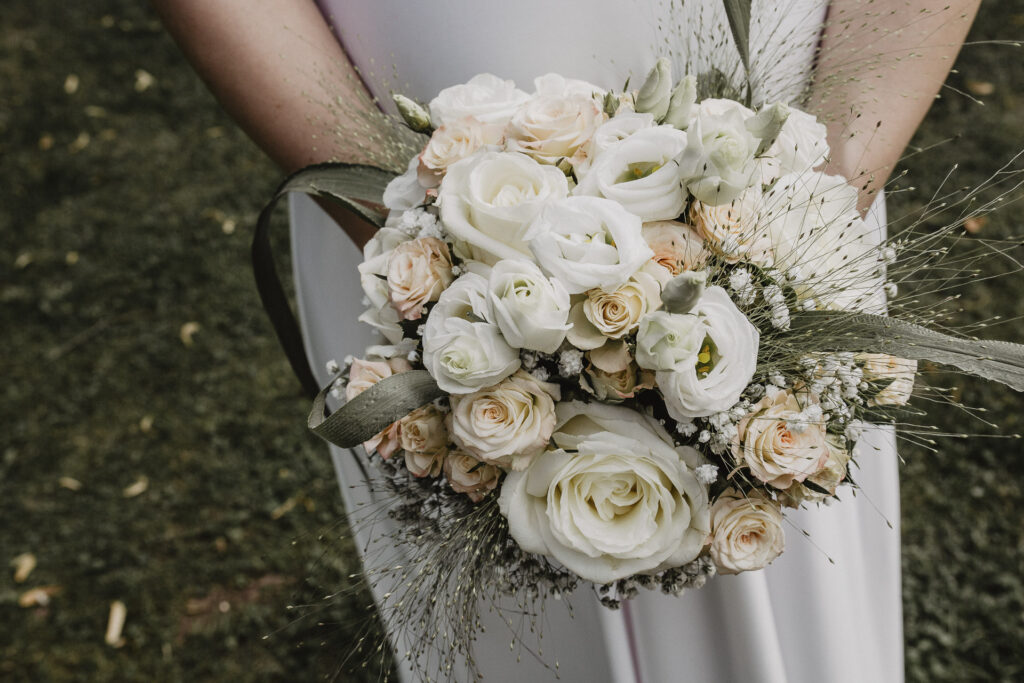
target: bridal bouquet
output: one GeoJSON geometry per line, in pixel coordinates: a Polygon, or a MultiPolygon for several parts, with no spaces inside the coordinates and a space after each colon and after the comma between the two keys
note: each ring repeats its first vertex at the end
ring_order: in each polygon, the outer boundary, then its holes
{"type": "Polygon", "coordinates": [[[560,595],[590,581],[610,608],[645,586],[676,594],[702,585],[710,575],[760,570],[785,551],[784,510],[834,501],[852,479],[856,443],[866,424],[894,422],[914,392],[918,361],[935,362],[1024,389],[1021,347],[937,333],[923,316],[887,317],[887,298],[896,294],[891,271],[904,254],[913,266],[927,251],[910,239],[885,240],[857,209],[857,188],[827,168],[826,126],[804,111],[780,102],[753,107],[692,74],[674,81],[668,60],[661,60],[639,89],[612,91],[553,73],[536,79],[532,94],[488,73],[444,90],[425,107],[396,95],[399,110],[411,130],[425,134],[404,175],[340,164],[303,170],[281,187],[335,198],[382,228],[366,246],[360,272],[367,308],[359,320],[379,330],[383,343],[328,367],[335,378],[316,398],[309,426],[343,448],[362,444],[395,502],[388,510],[411,557],[391,583],[415,591],[429,575],[429,594],[391,599],[392,622],[410,624],[443,617],[466,645],[480,595],[560,595]],[[345,403],[328,417],[325,406],[331,394],[345,403]]]}

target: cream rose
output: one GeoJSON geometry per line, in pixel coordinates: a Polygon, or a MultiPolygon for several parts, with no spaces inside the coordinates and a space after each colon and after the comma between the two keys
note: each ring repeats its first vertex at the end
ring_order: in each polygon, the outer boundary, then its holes
{"type": "Polygon", "coordinates": [[[670,436],[657,423],[632,410],[600,404],[572,402],[557,405],[558,422],[553,437],[554,446],[535,458],[527,470],[508,474],[502,487],[498,505],[508,519],[510,533],[524,551],[548,555],[583,578],[602,585],[639,573],[651,573],[690,562],[698,556],[710,531],[707,489],[697,479],[693,470],[700,462],[700,454],[688,447],[675,448],[670,436]]]}
{"type": "Polygon", "coordinates": [[[686,198],[680,179],[678,166],[674,159],[686,148],[687,135],[671,126],[659,126],[640,130],[612,145],[593,159],[590,167],[572,194],[579,196],[605,197],[619,203],[628,211],[647,221],[675,219],[682,213],[686,198]]]}
{"type": "Polygon", "coordinates": [[[533,262],[522,260],[501,260],[492,268],[488,281],[488,295],[493,318],[507,341],[514,347],[540,351],[546,353],[554,353],[562,343],[570,326],[567,321],[570,309],[569,294],[558,280],[548,279],[533,262]]]}
{"type": "Polygon", "coordinates": [[[781,390],[770,394],[753,406],[750,412],[737,424],[737,436],[732,448],[738,465],[746,466],[756,479],[779,489],[786,489],[795,482],[801,482],[822,470],[829,457],[824,421],[819,417],[811,418],[805,412],[807,397],[799,398],[791,392],[781,390]]]}
{"type": "Polygon", "coordinates": [[[445,417],[434,405],[429,404],[415,410],[400,420],[400,445],[406,452],[424,452],[435,451],[445,447],[448,442],[448,433],[445,424],[445,417]]]}
{"type": "Polygon", "coordinates": [[[452,264],[447,245],[439,239],[432,237],[425,237],[400,244],[392,251],[388,260],[387,278],[390,300],[402,319],[409,320],[416,320],[422,317],[424,304],[438,299],[442,291],[453,282],[452,264]]]}
{"type": "Polygon", "coordinates": [[[609,339],[620,339],[635,330],[645,315],[661,306],[661,287],[672,277],[667,270],[652,262],[648,262],[624,284],[610,291],[599,288],[589,290],[585,299],[574,305],[571,314],[572,327],[567,334],[568,341],[578,348],[586,350],[598,348],[609,339]]]}
{"type": "Polygon", "coordinates": [[[612,289],[623,284],[652,257],[652,252],[642,238],[640,220],[613,201],[592,197],[572,197],[547,205],[531,224],[526,234],[530,249],[542,269],[549,275],[560,282],[570,294],[578,294],[597,287],[612,289]]]}
{"type": "Polygon", "coordinates": [[[657,384],[665,400],[668,412],[675,420],[688,421],[695,417],[705,417],[727,409],[734,405],[752,378],[756,367],[759,345],[759,333],[721,287],[715,286],[707,289],[692,312],[703,321],[707,333],[695,363],[681,363],[669,370],[658,371],[656,378],[657,384]]]}
{"type": "Polygon", "coordinates": [[[494,386],[471,394],[451,397],[452,409],[448,421],[453,441],[466,452],[481,460],[506,469],[521,470],[526,468],[535,456],[546,447],[556,421],[554,403],[560,396],[558,385],[539,381],[521,370],[494,386]]]}
{"type": "Polygon", "coordinates": [[[480,502],[492,490],[496,487],[502,471],[495,466],[483,463],[470,455],[459,451],[449,451],[445,457],[443,464],[443,470],[451,488],[456,492],[465,494],[475,502],[480,502]]]}
{"type": "Polygon", "coordinates": [[[703,237],[689,225],[675,221],[656,221],[643,224],[642,236],[654,253],[653,260],[670,271],[671,275],[677,275],[684,271],[701,270],[710,258],[710,253],[705,247],[703,237]]]}
{"type": "Polygon", "coordinates": [[[404,458],[407,470],[415,477],[420,478],[428,477],[435,478],[439,476],[442,470],[444,462],[448,452],[446,448],[442,447],[435,450],[423,452],[404,451],[404,458]]]}
{"type": "Polygon", "coordinates": [[[719,573],[732,574],[761,569],[768,565],[783,552],[785,544],[782,513],[778,505],[756,490],[745,495],[733,489],[727,489],[715,502],[711,509],[712,541],[709,551],[719,573]]]}
{"type": "Polygon", "coordinates": [[[580,385],[601,401],[618,402],[635,396],[640,390],[654,388],[654,373],[640,368],[631,357],[626,342],[607,342],[603,347],[587,352],[586,357],[588,362],[585,369],[585,376],[581,378],[580,385]]]}
{"type": "MultiPolygon", "coordinates": [[[[357,359],[353,361],[349,369],[349,376],[345,391],[346,401],[351,400],[375,384],[390,376],[411,370],[413,368],[405,358],[391,358],[386,360],[376,361],[357,359]]],[[[362,445],[369,454],[376,451],[385,459],[389,459],[400,446],[400,436],[399,422],[395,422],[367,441],[362,445]]]]}
{"type": "Polygon", "coordinates": [[[834,494],[847,475],[850,458],[850,454],[842,437],[829,434],[826,438],[826,443],[828,450],[828,458],[823,468],[815,474],[808,477],[803,483],[797,482],[779,493],[779,501],[783,506],[796,508],[805,503],[819,503],[834,494]],[[811,488],[808,484],[813,484],[816,488],[811,488]]]}
{"type": "Polygon", "coordinates": [[[884,354],[872,353],[857,354],[856,359],[863,369],[865,381],[882,387],[867,403],[871,406],[900,406],[908,404],[913,391],[917,369],[917,361],[884,354]]]}
{"type": "Polygon", "coordinates": [[[523,154],[482,150],[450,166],[441,184],[437,202],[440,208],[440,218],[446,230],[454,240],[457,254],[492,265],[501,259],[530,257],[526,242],[525,229],[546,204],[567,197],[568,183],[564,174],[555,167],[541,164],[523,154]]]}
{"type": "Polygon", "coordinates": [[[517,108],[529,99],[528,94],[516,88],[514,82],[486,73],[475,76],[468,82],[443,89],[429,104],[431,122],[439,127],[468,116],[472,117],[485,124],[506,124],[517,108]]]}
{"type": "Polygon", "coordinates": [[[703,237],[708,246],[730,263],[746,261],[765,267],[773,262],[771,238],[766,226],[759,221],[762,193],[759,186],[753,186],[743,191],[731,202],[715,205],[695,200],[690,206],[690,221],[703,237]]]}
{"type": "Polygon", "coordinates": [[[592,92],[586,93],[567,94],[553,82],[548,81],[549,88],[545,88],[518,109],[512,117],[507,127],[506,146],[508,150],[527,154],[541,163],[555,164],[564,158],[574,165],[584,158],[582,150],[606,118],[592,92]]]}
{"type": "Polygon", "coordinates": [[[359,317],[360,321],[365,322],[381,332],[392,343],[398,343],[403,337],[398,311],[391,305],[389,289],[386,278],[391,254],[396,247],[410,240],[409,236],[400,230],[389,227],[383,227],[365,245],[363,251],[363,260],[358,267],[362,289],[371,307],[359,317]]]}
{"type": "Polygon", "coordinates": [[[473,154],[486,144],[495,144],[501,135],[495,136],[485,130],[485,126],[472,117],[467,117],[447,123],[434,131],[419,158],[418,173],[419,183],[425,187],[437,187],[449,166],[473,154]]]}

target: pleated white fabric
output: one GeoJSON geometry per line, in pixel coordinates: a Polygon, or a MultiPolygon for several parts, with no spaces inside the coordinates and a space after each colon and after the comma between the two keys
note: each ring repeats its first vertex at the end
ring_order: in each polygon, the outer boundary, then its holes
{"type": "MultiPolygon", "coordinates": [[[[888,430],[873,430],[858,444],[860,469],[853,474],[862,491],[845,493],[843,504],[788,514],[787,552],[764,572],[714,578],[704,589],[676,598],[646,592],[621,611],[606,611],[585,591],[573,598],[574,618],[558,603],[548,605],[541,648],[547,663],[559,662],[557,673],[526,653],[510,653],[511,630],[491,615],[475,650],[487,681],[563,681],[631,683],[694,682],[897,682],[903,679],[902,619],[900,586],[898,477],[894,435],[888,430]]],[[[642,78],[666,38],[657,31],[662,4],[616,0],[519,0],[515,3],[451,0],[321,0],[321,6],[338,31],[346,50],[374,86],[374,73],[399,73],[401,91],[426,101],[440,89],[485,70],[512,79],[529,92],[533,77],[551,71],[618,88],[629,73],[642,78]]],[[[291,202],[293,257],[300,316],[314,372],[325,383],[324,362],[360,353],[374,340],[369,327],[356,320],[362,309],[357,267],[362,255],[314,203],[299,197],[291,202]]],[[[813,55],[813,34],[819,30],[827,4],[822,0],[755,0],[752,45],[781,69],[807,76],[813,55]],[[786,35],[800,50],[772,49],[786,35]]],[[[387,521],[378,517],[374,528],[358,526],[376,500],[348,452],[331,449],[344,498],[369,563],[382,561],[388,550],[379,548],[387,521]]],[[[721,11],[718,0],[685,3],[702,11],[721,11]]],[[[884,204],[868,217],[884,235],[884,204]]],[[[463,680],[459,675],[433,674],[439,680],[463,680]]],[[[771,92],[765,97],[783,99],[793,93],[771,92]]],[[[402,678],[413,680],[406,666],[402,678]]]]}

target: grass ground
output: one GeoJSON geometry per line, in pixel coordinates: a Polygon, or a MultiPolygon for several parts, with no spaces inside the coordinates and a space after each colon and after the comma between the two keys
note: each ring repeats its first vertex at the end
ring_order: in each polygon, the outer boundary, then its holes
{"type": "MultiPolygon", "coordinates": [[[[0,4],[0,324],[3,335],[0,450],[0,566],[28,552],[38,563],[26,580],[16,583],[12,568],[0,575],[0,679],[13,681],[230,680],[305,680],[336,671],[340,646],[368,617],[363,596],[334,601],[314,618],[296,622],[287,605],[313,603],[356,568],[353,556],[319,540],[334,537],[342,512],[326,450],[303,428],[306,408],[259,307],[248,266],[248,240],[256,212],[277,181],[278,173],[228,120],[184,62],[147,7],[125,0],[12,2],[0,4]],[[127,606],[123,642],[108,646],[103,636],[113,600],[127,606]]],[[[942,440],[938,454],[906,447],[902,480],[907,671],[910,681],[1019,680],[1024,678],[1024,523],[1024,449],[1017,440],[942,440]]],[[[960,89],[992,86],[983,108],[958,95],[939,99],[915,144],[963,133],[962,140],[909,162],[915,185],[934,188],[953,158],[962,164],[961,180],[973,184],[1022,146],[1024,53],[1007,47],[979,46],[966,48],[950,83],[960,89]]],[[[1024,280],[1019,276],[964,288],[964,320],[1024,314],[1024,280]]],[[[984,407],[1003,432],[1023,432],[1020,396],[987,383],[952,380],[965,403],[984,407]]],[[[1024,1],[985,4],[972,39],[1024,37],[1024,1]]],[[[1001,237],[1022,233],[1018,205],[991,217],[982,236],[1001,237]]],[[[992,332],[1004,338],[1024,339],[1024,326],[1017,320],[992,332]]],[[[929,420],[949,426],[961,417],[939,406],[929,420]]],[[[375,679],[373,668],[344,680],[375,679]]]]}

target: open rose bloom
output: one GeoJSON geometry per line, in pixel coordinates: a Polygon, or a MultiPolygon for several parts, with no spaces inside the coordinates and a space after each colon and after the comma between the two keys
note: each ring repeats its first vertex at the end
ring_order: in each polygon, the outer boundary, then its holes
{"type": "MultiPolygon", "coordinates": [[[[405,173],[394,178],[382,196],[390,213],[385,227],[366,245],[360,273],[368,308],[361,319],[377,328],[388,341],[337,371],[336,386],[354,406],[371,387],[374,400],[361,416],[378,431],[359,436],[372,460],[385,469],[411,538],[443,538],[447,551],[494,536],[505,585],[539,584],[557,593],[566,582],[587,581],[603,586],[610,604],[639,584],[678,594],[716,574],[759,570],[785,552],[785,510],[839,501],[851,490],[863,423],[894,421],[914,394],[921,349],[940,346],[937,334],[884,316],[888,272],[898,254],[871,234],[857,208],[857,188],[822,169],[829,153],[825,127],[812,115],[779,102],[748,105],[722,97],[699,100],[693,76],[672,82],[669,66],[661,62],[640,90],[617,92],[555,74],[541,76],[530,89],[486,73],[448,89],[414,112],[416,125],[428,133],[405,173]],[[391,409],[385,386],[429,387],[424,399],[385,421],[372,411],[391,409]],[[874,339],[922,340],[876,349],[874,339]],[[879,332],[901,323],[900,334],[879,332]]],[[[979,348],[976,363],[995,352],[979,348]]]]}

